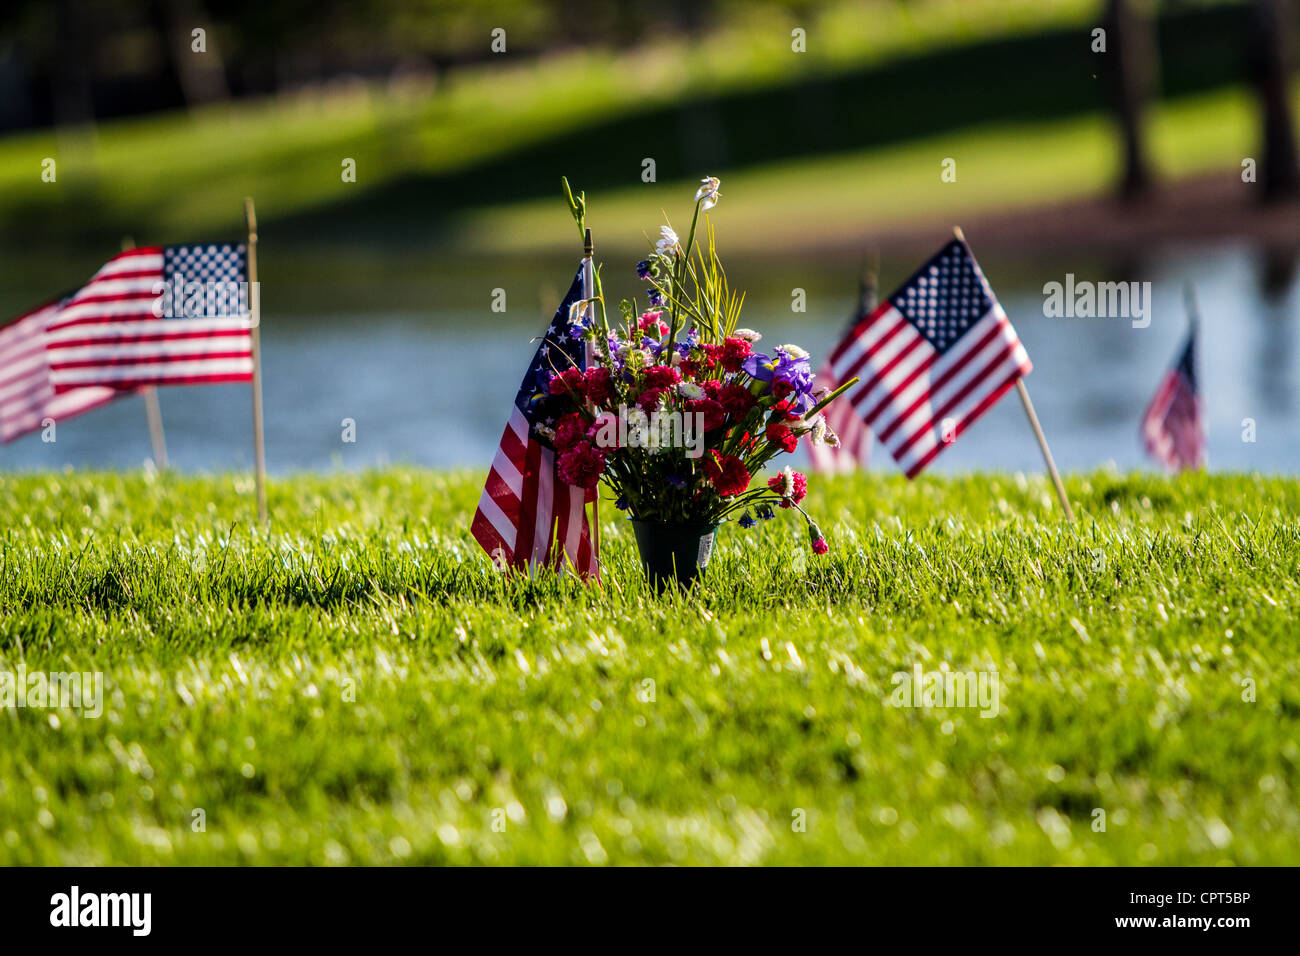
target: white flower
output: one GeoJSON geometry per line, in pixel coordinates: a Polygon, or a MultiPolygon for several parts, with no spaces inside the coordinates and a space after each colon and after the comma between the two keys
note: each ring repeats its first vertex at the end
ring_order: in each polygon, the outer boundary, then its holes
{"type": "Polygon", "coordinates": [[[841,444],[840,440],[837,434],[831,429],[829,425],[825,425],[825,435],[822,441],[828,447],[835,448],[839,448],[841,444]]]}
{"type": "Polygon", "coordinates": [[[641,349],[640,352],[644,366],[647,367],[657,364],[657,360],[654,354],[648,349],[641,349]]]}
{"type": "Polygon", "coordinates": [[[809,436],[809,440],[816,445],[824,445],[828,430],[824,417],[819,414],[813,423],[809,436]]]}
{"type": "Polygon", "coordinates": [[[683,382],[678,384],[678,392],[684,398],[692,400],[704,399],[705,395],[704,389],[695,383],[683,382]]]}
{"type": "Polygon", "coordinates": [[[656,242],[656,252],[661,255],[666,256],[673,256],[680,250],[680,242],[676,233],[669,226],[665,225],[660,227],[661,234],[662,238],[656,242]]]}
{"type": "Polygon", "coordinates": [[[702,184],[695,197],[695,201],[705,200],[701,205],[702,211],[707,211],[714,207],[720,198],[720,180],[716,177],[706,177],[701,180],[702,184]]]}
{"type": "Polygon", "coordinates": [[[733,336],[752,343],[755,343],[761,340],[762,336],[761,334],[753,330],[745,328],[735,329],[732,333],[733,336]]]}
{"type": "Polygon", "coordinates": [[[778,347],[780,350],[784,351],[789,358],[797,360],[808,358],[810,353],[798,346],[793,344],[786,344],[778,347]]]}
{"type": "Polygon", "coordinates": [[[587,299],[582,299],[571,304],[568,314],[568,320],[571,325],[579,325],[584,323],[587,317],[586,313],[590,304],[595,300],[587,299]]]}

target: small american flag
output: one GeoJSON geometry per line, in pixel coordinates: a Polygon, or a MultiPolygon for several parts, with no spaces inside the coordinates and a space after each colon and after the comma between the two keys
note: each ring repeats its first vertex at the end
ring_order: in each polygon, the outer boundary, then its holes
{"type": "MultiPolygon", "coordinates": [[[[823,473],[850,473],[869,464],[872,439],[871,431],[857,414],[850,401],[842,396],[831,402],[823,412],[827,424],[839,439],[839,446],[808,443],[811,471],[823,473]]],[[[855,326],[875,309],[877,304],[875,277],[873,273],[861,278],[858,306],[845,331],[846,336],[852,333],[855,326]]],[[[834,391],[840,385],[829,362],[816,375],[816,390],[834,391]]]]}
{"type": "Polygon", "coordinates": [[[1206,463],[1206,432],[1196,373],[1196,328],[1193,324],[1178,362],[1167,372],[1143,417],[1141,431],[1147,453],[1167,467],[1174,470],[1200,468],[1206,463]]]}
{"type": "Polygon", "coordinates": [[[550,324],[519,389],[471,525],[471,534],[500,567],[535,568],[550,562],[562,568],[565,556],[581,577],[598,574],[598,562],[593,551],[585,506],[596,494],[561,482],[556,474],[554,447],[536,426],[552,424],[558,416],[556,406],[565,400],[549,396],[548,385],[551,373],[572,367],[587,368],[586,350],[568,336],[570,307],[584,298],[584,262],[550,324]],[[562,551],[556,547],[557,526],[562,551]]]}
{"type": "Polygon", "coordinates": [[[241,243],[216,243],[165,247],[142,247],[125,251],[107,262],[85,286],[67,298],[47,321],[47,348],[53,386],[58,393],[90,386],[130,388],[146,385],[193,384],[252,381],[253,361],[246,246],[241,243]]]}
{"type": "Polygon", "coordinates": [[[8,442],[42,428],[44,420],[63,421],[127,393],[121,390],[98,386],[76,388],[55,394],[46,347],[46,323],[58,312],[61,300],[56,300],[23,315],[0,328],[0,441],[8,442]]]}
{"type": "Polygon", "coordinates": [[[858,375],[860,383],[836,401],[847,399],[867,427],[871,428],[909,478],[913,478],[1033,367],[1028,356],[964,240],[954,239],[851,331],[830,357],[831,374],[840,382],[858,375]]]}

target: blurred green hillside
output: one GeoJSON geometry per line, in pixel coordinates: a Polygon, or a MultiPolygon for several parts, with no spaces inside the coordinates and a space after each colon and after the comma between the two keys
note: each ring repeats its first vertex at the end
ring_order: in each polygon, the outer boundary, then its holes
{"type": "MultiPolygon", "coordinates": [[[[15,135],[0,141],[0,223],[8,245],[100,248],[127,233],[147,243],[230,233],[240,228],[240,197],[256,196],[264,233],[283,239],[430,243],[434,248],[530,252],[572,243],[556,195],[560,174],[588,191],[604,234],[624,245],[657,222],[646,210],[684,208],[694,178],[706,173],[723,176],[730,248],[757,248],[819,234],[859,230],[865,222],[1046,202],[1105,191],[1115,178],[1119,149],[1110,115],[1112,60],[1089,49],[1101,5],[1096,2],[1023,0],[884,1],[773,9],[693,36],[655,36],[634,46],[568,47],[544,56],[503,54],[459,67],[424,83],[339,82],[271,98],[232,100],[187,111],[15,135]],[[947,156],[958,159],[958,183],[940,184],[939,163],[947,156]],[[806,53],[790,49],[795,29],[806,30],[806,53]],[[42,162],[56,162],[57,182],[41,181],[42,162]],[[642,182],[647,158],[655,161],[655,183],[642,182]],[[355,161],[356,182],[341,175],[348,160],[355,161]]],[[[1161,100],[1152,113],[1152,149],[1162,174],[1174,176],[1235,166],[1256,144],[1254,108],[1244,87],[1248,37],[1240,3],[1169,3],[1159,18],[1161,100]]]]}

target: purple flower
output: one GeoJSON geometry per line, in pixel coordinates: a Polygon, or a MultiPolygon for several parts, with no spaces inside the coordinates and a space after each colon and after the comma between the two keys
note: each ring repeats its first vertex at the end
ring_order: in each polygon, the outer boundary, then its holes
{"type": "Polygon", "coordinates": [[[650,262],[647,260],[641,260],[636,265],[636,273],[638,278],[643,280],[649,278],[650,274],[650,262]]]}
{"type": "Polygon", "coordinates": [[[743,363],[742,370],[756,381],[767,383],[781,382],[788,387],[792,404],[802,412],[813,406],[812,393],[814,378],[811,366],[806,358],[792,358],[781,348],[777,348],[771,356],[764,353],[753,353],[743,363]]]}
{"type": "Polygon", "coordinates": [[[662,294],[656,287],[652,287],[646,292],[650,305],[655,307],[662,306],[662,294]]]}
{"type": "Polygon", "coordinates": [[[775,368],[775,363],[764,353],[754,352],[743,361],[742,370],[752,378],[759,381],[770,382],[775,368]]]}
{"type": "Polygon", "coordinates": [[[743,513],[738,522],[740,527],[746,529],[752,528],[757,522],[748,510],[743,513]]]}

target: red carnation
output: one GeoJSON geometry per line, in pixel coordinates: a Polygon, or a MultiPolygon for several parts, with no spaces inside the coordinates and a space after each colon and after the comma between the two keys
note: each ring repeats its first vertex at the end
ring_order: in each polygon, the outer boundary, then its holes
{"type": "Polygon", "coordinates": [[[585,400],[586,390],[586,383],[583,371],[575,367],[565,370],[553,376],[549,384],[549,390],[552,395],[569,394],[576,402],[581,403],[585,400]]]}
{"type": "Polygon", "coordinates": [[[780,447],[786,452],[793,452],[797,449],[798,438],[786,424],[774,423],[766,427],[765,434],[768,441],[780,447]]]}
{"type": "Polygon", "coordinates": [[[719,379],[708,379],[701,383],[701,386],[704,390],[707,397],[720,402],[720,394],[724,384],[719,379]]]}
{"type": "Polygon", "coordinates": [[[767,484],[772,490],[783,497],[780,507],[785,508],[792,507],[793,503],[801,502],[806,495],[807,487],[806,478],[803,473],[786,469],[790,474],[790,488],[785,488],[786,476],[784,472],[768,480],[767,484]]]}
{"type": "Polygon", "coordinates": [[[778,399],[783,399],[794,391],[794,386],[790,383],[784,380],[773,380],[771,387],[771,391],[774,397],[778,399]]]}
{"type": "Polygon", "coordinates": [[[691,358],[683,360],[682,367],[687,371],[684,373],[696,378],[703,372],[711,371],[717,364],[717,358],[715,350],[719,347],[706,344],[702,344],[690,352],[691,358]]]}
{"type": "Polygon", "coordinates": [[[615,396],[614,385],[610,369],[603,366],[593,366],[586,371],[585,378],[586,394],[589,399],[598,405],[602,405],[612,400],[615,396]]]}
{"type": "Polygon", "coordinates": [[[716,397],[727,413],[736,418],[741,418],[754,406],[756,399],[747,387],[731,383],[720,388],[716,397]]]}
{"type": "Polygon", "coordinates": [[[716,450],[710,450],[709,457],[704,460],[703,472],[721,497],[729,497],[743,494],[748,487],[751,476],[742,459],[731,455],[719,455],[716,450]]]}
{"type": "Polygon", "coordinates": [[[646,388],[667,388],[677,383],[682,379],[679,370],[671,366],[657,365],[645,368],[642,374],[646,388]]]}
{"type": "Polygon", "coordinates": [[[590,490],[596,487],[605,468],[605,455],[584,439],[561,453],[558,460],[557,471],[559,478],[567,484],[590,490]]]}
{"type": "Polygon", "coordinates": [[[560,418],[555,427],[554,446],[561,451],[567,449],[586,437],[587,425],[582,415],[576,411],[560,418]]]}
{"type": "Polygon", "coordinates": [[[636,404],[644,411],[648,413],[658,408],[660,405],[664,395],[667,390],[661,387],[653,387],[645,390],[638,398],[636,404]]]}
{"type": "Polygon", "coordinates": [[[745,360],[751,353],[751,345],[747,340],[736,337],[726,337],[720,351],[720,358],[725,371],[732,373],[739,372],[745,360]]]}
{"type": "Polygon", "coordinates": [[[689,400],[685,403],[687,413],[702,413],[704,417],[704,431],[711,431],[722,426],[725,420],[726,414],[722,406],[717,402],[709,398],[689,400]]]}

